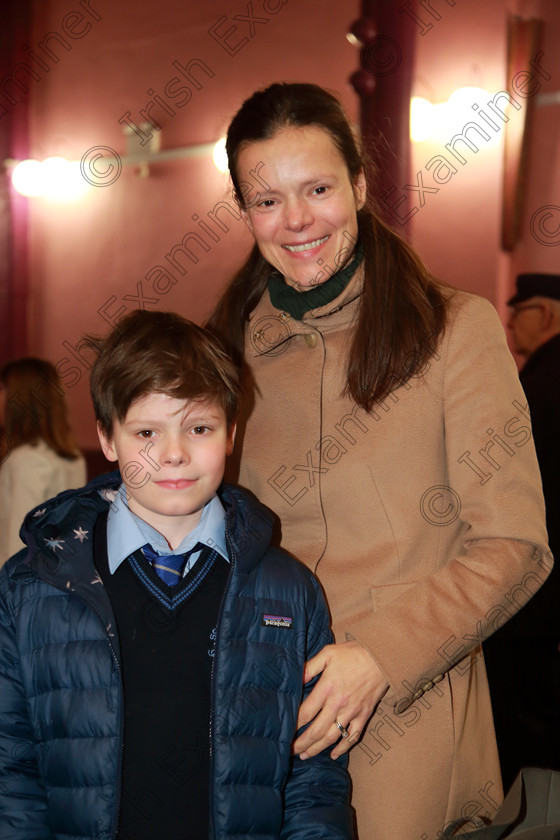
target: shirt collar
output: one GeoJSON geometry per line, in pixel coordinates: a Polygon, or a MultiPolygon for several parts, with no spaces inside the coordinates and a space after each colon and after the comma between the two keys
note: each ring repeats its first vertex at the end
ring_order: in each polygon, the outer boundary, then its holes
{"type": "Polygon", "coordinates": [[[161,554],[176,554],[188,552],[198,542],[208,545],[218,552],[225,560],[229,562],[225,538],[225,511],[218,497],[214,496],[204,507],[198,525],[186,536],[175,550],[170,549],[166,540],[159,532],[131,511],[127,503],[124,487],[122,483],[109,508],[107,524],[107,545],[109,572],[113,575],[124,560],[147,543],[151,544],[153,548],[161,554]]]}

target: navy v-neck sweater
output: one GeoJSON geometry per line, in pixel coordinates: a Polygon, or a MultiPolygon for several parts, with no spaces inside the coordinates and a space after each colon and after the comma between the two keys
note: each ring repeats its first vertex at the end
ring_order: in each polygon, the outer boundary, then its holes
{"type": "Polygon", "coordinates": [[[118,840],[207,840],[209,834],[210,692],[215,633],[219,609],[228,576],[228,563],[214,551],[208,559],[200,558],[190,572],[173,588],[164,584],[140,551],[123,562],[113,575],[109,574],[106,541],[106,520],[105,516],[99,518],[94,537],[95,562],[115,615],[120,649],[124,704],[124,748],[122,763],[118,840]]]}

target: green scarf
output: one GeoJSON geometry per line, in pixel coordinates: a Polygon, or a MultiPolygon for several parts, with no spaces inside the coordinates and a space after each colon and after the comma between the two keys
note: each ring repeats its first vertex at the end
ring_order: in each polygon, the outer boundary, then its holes
{"type": "Polygon", "coordinates": [[[329,303],[336,299],[348,285],[363,257],[363,249],[358,245],[350,262],[323,283],[317,285],[306,291],[301,292],[286,283],[279,271],[272,271],[268,281],[268,289],[273,306],[279,310],[287,312],[296,320],[301,320],[307,312],[329,303]]]}

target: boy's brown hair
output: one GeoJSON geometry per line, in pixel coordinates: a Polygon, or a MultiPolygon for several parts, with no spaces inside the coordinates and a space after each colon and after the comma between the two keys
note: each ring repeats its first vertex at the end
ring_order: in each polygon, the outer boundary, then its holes
{"type": "Polygon", "coordinates": [[[202,328],[174,313],[146,311],[132,312],[118,321],[113,331],[103,338],[88,337],[87,344],[97,355],[91,372],[90,387],[96,418],[106,437],[112,437],[114,419],[123,422],[130,407],[135,400],[152,393],[161,393],[177,399],[206,400],[219,404],[224,410],[228,427],[234,423],[238,412],[240,389],[240,376],[237,367],[224,350],[218,339],[202,328]]]}

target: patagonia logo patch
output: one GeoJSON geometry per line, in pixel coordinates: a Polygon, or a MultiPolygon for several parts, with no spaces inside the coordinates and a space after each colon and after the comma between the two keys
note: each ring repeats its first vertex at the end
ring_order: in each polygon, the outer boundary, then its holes
{"type": "Polygon", "coordinates": [[[292,629],[293,625],[293,618],[291,617],[279,615],[263,614],[262,618],[261,625],[267,627],[277,627],[281,628],[292,629]]]}

